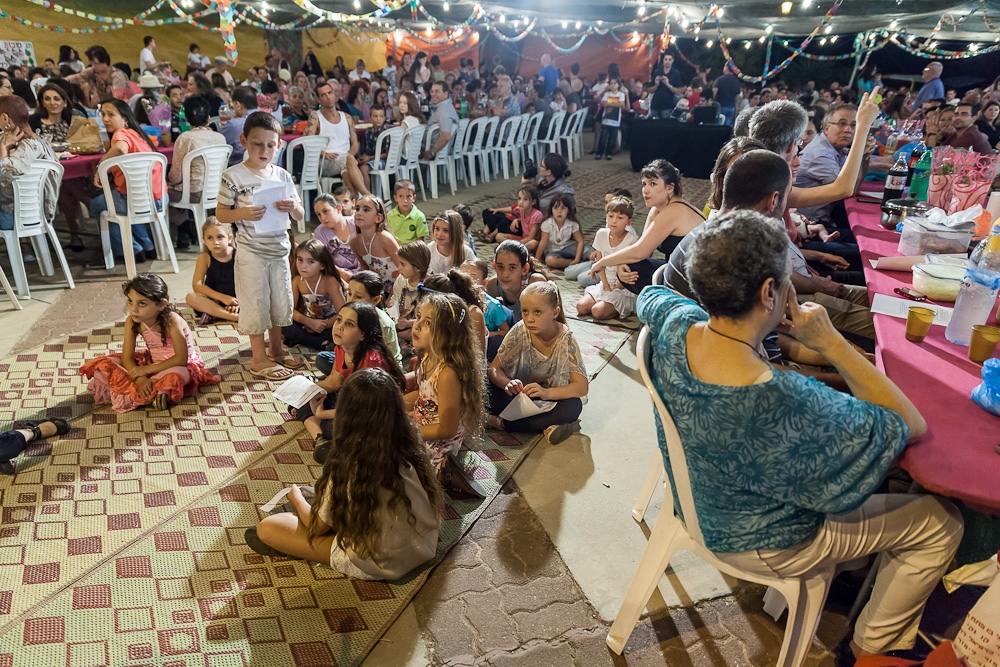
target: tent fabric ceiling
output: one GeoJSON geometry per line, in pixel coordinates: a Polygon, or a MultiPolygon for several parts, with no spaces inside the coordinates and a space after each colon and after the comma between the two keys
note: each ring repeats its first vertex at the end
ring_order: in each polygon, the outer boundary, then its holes
{"type": "MultiPolygon", "coordinates": [[[[869,29],[888,28],[893,19],[899,20],[899,27],[919,36],[929,36],[943,14],[948,14],[957,25],[944,24],[937,39],[992,42],[1000,33],[990,31],[983,19],[984,9],[991,20],[1000,22],[1000,0],[988,0],[982,5],[976,0],[959,3],[929,0],[845,0],[831,21],[834,34],[851,34],[869,29]]],[[[637,20],[641,0],[619,0],[614,3],[598,0],[504,0],[498,3],[485,0],[481,3],[490,13],[506,15],[509,27],[504,31],[513,35],[517,30],[509,25],[514,18],[535,18],[551,34],[574,33],[576,20],[585,28],[602,20],[604,27],[637,20]],[[570,21],[566,30],[562,29],[562,21],[570,21]]],[[[806,8],[802,0],[795,0],[790,15],[781,15],[780,0],[735,0],[719,4],[724,10],[721,22],[724,35],[737,39],[758,37],[767,25],[772,25],[776,36],[796,37],[806,35],[819,24],[832,2],[811,1],[806,8]]],[[[445,0],[423,0],[424,7],[439,20],[449,24],[462,22],[471,14],[476,3],[470,0],[449,1],[449,11],[444,11],[445,0]]],[[[290,0],[268,0],[271,21],[282,22],[302,15],[303,11],[290,0]]],[[[363,12],[374,6],[370,0],[362,0],[362,10],[355,9],[351,0],[317,0],[313,3],[325,10],[347,13],[363,12]]],[[[692,25],[704,17],[710,2],[704,4],[672,3],[692,25]]],[[[418,14],[418,21],[412,22],[408,4],[404,3],[403,7],[386,17],[409,26],[427,27],[428,21],[418,14]]],[[[657,16],[643,22],[630,24],[627,29],[656,34],[663,30],[664,16],[657,16]]],[[[644,2],[647,16],[666,6],[668,2],[644,2]]],[[[715,35],[714,24],[706,24],[701,32],[715,35]]],[[[673,24],[672,34],[681,34],[680,29],[673,24]]]]}

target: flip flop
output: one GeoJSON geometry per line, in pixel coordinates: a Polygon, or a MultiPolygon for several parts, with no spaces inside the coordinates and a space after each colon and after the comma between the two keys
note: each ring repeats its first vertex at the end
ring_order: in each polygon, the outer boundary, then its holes
{"type": "Polygon", "coordinates": [[[249,372],[254,376],[261,379],[269,381],[282,381],[286,380],[295,374],[286,368],[279,365],[275,365],[258,371],[248,368],[249,372]]]}
{"type": "Polygon", "coordinates": [[[279,360],[269,356],[268,359],[285,368],[293,371],[302,369],[305,365],[305,361],[299,357],[291,355],[286,355],[279,360]]]}

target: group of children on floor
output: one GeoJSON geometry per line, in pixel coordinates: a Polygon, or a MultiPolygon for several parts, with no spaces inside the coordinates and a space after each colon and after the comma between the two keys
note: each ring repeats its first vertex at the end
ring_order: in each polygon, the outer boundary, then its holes
{"type": "MultiPolygon", "coordinates": [[[[300,489],[291,491],[291,514],[267,518],[248,540],[252,547],[327,562],[345,574],[367,578],[396,578],[433,555],[440,523],[441,483],[455,499],[479,496],[454,461],[465,437],[478,435],[485,427],[516,432],[542,432],[553,445],[575,432],[589,386],[581,352],[566,322],[559,291],[544,267],[564,267],[583,258],[583,241],[572,200],[556,198],[532,254],[523,240],[507,238],[494,249],[492,278],[486,261],[477,259],[467,230],[473,216],[467,207],[454,207],[428,222],[413,203],[413,183],[398,181],[393,195],[398,206],[388,213],[381,199],[364,195],[354,202],[344,190],[316,197],[315,208],[320,224],[313,237],[293,248],[288,230],[260,231],[255,224],[266,211],[253,203],[253,193],[266,180],[291,181],[288,173],[271,163],[280,131],[270,114],[250,114],[241,138],[248,159],[224,172],[217,211],[201,229],[204,243],[187,303],[204,317],[234,321],[251,342],[250,374],[279,382],[305,363],[285,350],[287,344],[318,349],[316,364],[326,394],[293,412],[315,438],[315,459],[324,465],[311,508],[300,489]],[[524,419],[501,420],[500,413],[519,395],[555,404],[550,410],[524,419]]],[[[161,409],[220,379],[206,371],[183,318],[172,309],[163,280],[144,273],[123,286],[128,311],[124,352],[93,360],[82,366],[96,400],[122,412],[146,405],[161,409]],[[137,351],[136,338],[142,336],[147,350],[137,351]]],[[[631,202],[615,196],[607,206],[607,227],[598,238],[596,252],[609,252],[633,239],[631,202]]],[[[608,270],[577,304],[597,315],[629,315],[635,302],[626,303],[608,270]]],[[[274,205],[293,220],[305,213],[296,196],[274,205]]],[[[530,191],[518,200],[537,204],[530,191]]]]}

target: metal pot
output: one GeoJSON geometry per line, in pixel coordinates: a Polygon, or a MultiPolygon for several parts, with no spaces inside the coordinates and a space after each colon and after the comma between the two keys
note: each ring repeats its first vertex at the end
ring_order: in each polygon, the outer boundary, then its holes
{"type": "Polygon", "coordinates": [[[915,199],[893,199],[884,203],[882,207],[883,212],[881,216],[880,223],[883,228],[893,231],[895,231],[899,223],[909,216],[916,215],[922,215],[929,210],[926,203],[915,199]]]}

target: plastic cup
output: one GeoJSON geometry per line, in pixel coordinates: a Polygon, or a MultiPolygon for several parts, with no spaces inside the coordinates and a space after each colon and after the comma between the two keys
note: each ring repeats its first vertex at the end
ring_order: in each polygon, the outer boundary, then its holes
{"type": "Polygon", "coordinates": [[[992,357],[1000,339],[1000,328],[988,325],[977,325],[972,327],[972,331],[968,353],[968,358],[975,363],[983,363],[988,359],[992,357]]]}
{"type": "Polygon", "coordinates": [[[905,338],[909,341],[918,343],[923,341],[935,317],[935,311],[924,307],[909,307],[908,312],[906,325],[905,338]]]}

